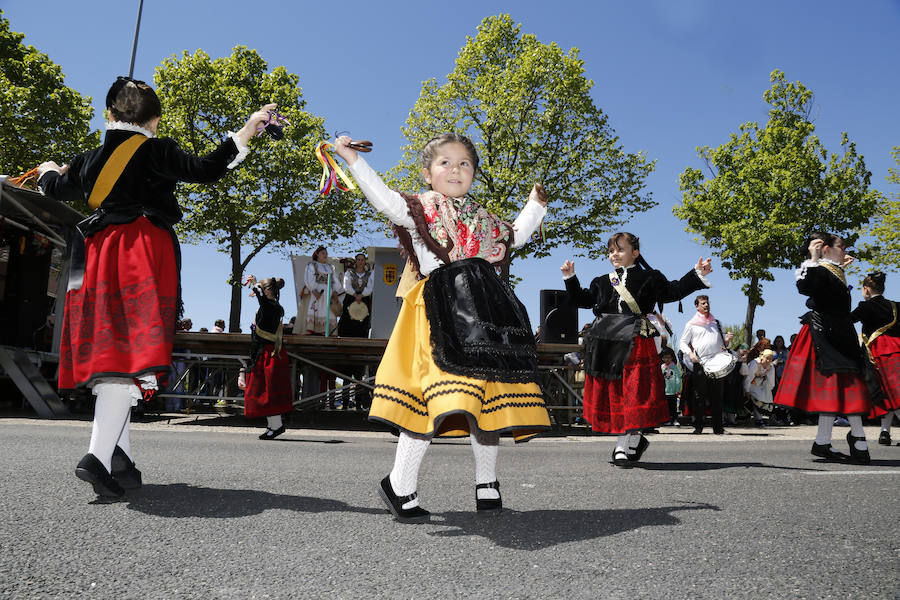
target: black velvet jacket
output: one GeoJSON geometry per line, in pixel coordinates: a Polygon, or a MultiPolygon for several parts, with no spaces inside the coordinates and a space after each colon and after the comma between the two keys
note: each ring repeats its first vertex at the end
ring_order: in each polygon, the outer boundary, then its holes
{"type": "MultiPolygon", "coordinates": [[[[90,229],[83,232],[88,235],[101,229],[107,224],[129,222],[142,215],[148,216],[157,225],[170,227],[182,219],[182,213],[174,195],[176,182],[206,183],[218,180],[228,172],[227,166],[239,154],[234,141],[229,138],[207,155],[198,157],[185,153],[172,138],[150,138],[137,150],[103,203],[92,216],[90,229]]],[[[87,201],[103,166],[117,147],[131,137],[142,133],[124,130],[108,130],[103,145],[73,158],[66,173],[61,175],[54,171],[45,172],[39,183],[45,194],[63,201],[70,201],[80,198],[87,201]]]]}
{"type": "MultiPolygon", "coordinates": [[[[655,304],[679,301],[692,293],[707,288],[693,268],[679,280],[670,281],[658,270],[645,270],[635,266],[628,270],[625,286],[635,299],[641,309],[643,315],[653,312],[655,304]]],[[[632,311],[613,288],[607,275],[594,278],[589,289],[581,288],[577,275],[565,280],[566,289],[571,303],[581,308],[591,308],[595,315],[620,313],[631,314],[632,311]]]]}
{"type": "Polygon", "coordinates": [[[266,332],[275,335],[282,321],[284,314],[284,309],[277,300],[265,297],[260,288],[255,295],[260,305],[255,317],[255,322],[256,326],[251,333],[250,368],[252,368],[265,346],[273,342],[264,339],[257,334],[257,330],[261,329],[266,332]]]}
{"type": "MultiPolygon", "coordinates": [[[[880,295],[867,300],[861,301],[857,307],[851,313],[851,317],[852,321],[861,323],[863,333],[867,336],[871,335],[875,331],[888,324],[892,321],[893,317],[892,302],[880,295]]],[[[900,337],[900,318],[896,323],[883,334],[896,337],[900,337]]],[[[900,312],[900,306],[898,306],[898,312],[900,312]]]]}
{"type": "Polygon", "coordinates": [[[826,268],[821,266],[807,266],[804,275],[796,284],[799,292],[808,297],[806,304],[810,311],[801,317],[801,322],[809,326],[814,345],[817,370],[825,376],[842,372],[859,373],[862,366],[862,355],[850,314],[851,299],[849,287],[826,268]]]}

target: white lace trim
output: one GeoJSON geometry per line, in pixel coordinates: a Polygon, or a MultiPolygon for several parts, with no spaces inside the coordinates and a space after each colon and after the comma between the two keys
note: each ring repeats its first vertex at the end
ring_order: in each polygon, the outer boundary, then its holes
{"type": "Polygon", "coordinates": [[[229,132],[229,136],[234,142],[238,150],[238,154],[232,162],[227,165],[227,169],[233,169],[243,161],[249,153],[249,147],[241,142],[235,132],[229,132]]]}
{"type": "Polygon", "coordinates": [[[106,123],[106,130],[123,130],[141,133],[149,138],[154,138],[157,136],[145,128],[141,127],[141,126],[130,123],[118,121],[111,121],[106,123]]]}
{"type": "Polygon", "coordinates": [[[806,278],[807,270],[810,267],[814,267],[818,266],[819,261],[815,261],[811,259],[807,259],[801,264],[800,268],[795,271],[795,279],[798,281],[806,278]]]}
{"type": "Polygon", "coordinates": [[[697,276],[706,287],[706,288],[710,288],[713,287],[712,285],[705,276],[701,273],[699,269],[695,268],[694,267],[694,271],[697,276]]]}

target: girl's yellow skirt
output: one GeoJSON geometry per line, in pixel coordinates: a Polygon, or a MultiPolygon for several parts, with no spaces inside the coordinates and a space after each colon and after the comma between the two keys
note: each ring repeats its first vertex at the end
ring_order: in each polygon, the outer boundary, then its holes
{"type": "Polygon", "coordinates": [[[405,295],[402,307],[376,375],[375,388],[369,418],[391,424],[410,433],[427,436],[460,437],[470,434],[470,421],[484,432],[510,432],[517,442],[524,441],[551,426],[540,388],[536,383],[507,383],[475,379],[442,371],[433,361],[430,337],[431,329],[426,314],[422,279],[405,295]]]}

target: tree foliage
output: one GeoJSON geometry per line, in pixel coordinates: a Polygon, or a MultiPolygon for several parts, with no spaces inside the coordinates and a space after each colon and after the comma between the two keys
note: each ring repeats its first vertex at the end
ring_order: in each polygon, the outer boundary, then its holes
{"type": "Polygon", "coordinates": [[[508,14],[483,19],[474,38],[469,36],[443,86],[434,79],[426,80],[403,130],[407,141],[402,162],[391,173],[393,183],[402,189],[415,190],[422,186],[418,153],[429,139],[444,132],[456,132],[468,136],[476,144],[481,162],[472,193],[481,204],[506,219],[518,215],[535,181],[543,183],[549,195],[548,215],[545,224],[547,244],[523,248],[520,252],[544,257],[555,246],[568,244],[585,251],[603,248],[610,230],[627,221],[634,214],[656,205],[644,191],[645,179],[655,166],[641,153],[625,153],[606,116],[594,103],[590,95],[593,82],[584,76],[584,64],[575,48],[566,53],[554,43],[542,44],[531,34],[523,34],[508,14]]]}
{"type": "Polygon", "coordinates": [[[190,242],[209,242],[230,256],[232,297],[229,328],[233,331],[239,327],[241,299],[240,280],[248,264],[260,251],[302,244],[314,244],[352,230],[359,200],[347,194],[323,202],[317,191],[319,166],[314,153],[315,143],[326,138],[322,119],[306,112],[298,77],[280,66],[269,71],[267,63],[253,50],[237,45],[230,56],[213,60],[202,50],[168,58],[156,69],[155,80],[163,109],[160,133],[174,138],[187,151],[200,155],[210,152],[232,131],[237,131],[251,114],[265,103],[278,103],[278,111],[290,121],[281,140],[275,141],[264,135],[251,141],[251,153],[231,174],[215,184],[184,184],[179,187],[179,200],[186,212],[178,231],[190,242]]]}
{"type": "Polygon", "coordinates": [[[56,160],[62,165],[73,156],[99,144],[99,130],[91,131],[89,123],[93,115],[91,99],[66,86],[62,69],[50,60],[48,56],[30,45],[23,44],[24,35],[10,30],[10,23],[0,12],[0,173],[15,175],[22,173],[47,160],[56,160]]]}
{"type": "MultiPolygon", "coordinates": [[[[862,233],[866,234],[871,237],[871,241],[865,244],[862,249],[867,262],[878,268],[886,270],[900,270],[900,188],[896,188],[879,202],[875,215],[870,224],[862,229],[862,233]]],[[[900,146],[893,146],[891,154],[896,165],[890,168],[886,179],[889,183],[900,186],[900,146]]]]}
{"type": "Polygon", "coordinates": [[[762,281],[773,281],[772,269],[793,267],[803,260],[801,248],[806,235],[815,229],[837,233],[853,243],[856,230],[871,218],[876,208],[879,193],[869,189],[871,174],[846,133],[842,133],[842,154],[828,152],[814,133],[815,127],[810,116],[813,106],[813,93],[800,82],[786,82],[783,72],[776,70],[771,75],[771,87],[762,95],[769,106],[769,120],[761,129],[756,122],[743,123],[726,143],[716,148],[698,147],[698,154],[707,164],[709,176],[699,169],[689,167],[680,175],[681,203],[673,208],[674,215],[686,222],[686,230],[698,234],[703,243],[711,247],[733,280],[750,280],[742,288],[749,301],[745,331],[749,336],[756,306],[763,305],[762,281]]]}

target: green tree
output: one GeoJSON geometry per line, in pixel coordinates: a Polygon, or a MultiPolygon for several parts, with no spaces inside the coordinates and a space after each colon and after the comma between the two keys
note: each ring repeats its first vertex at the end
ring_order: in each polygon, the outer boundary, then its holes
{"type": "Polygon", "coordinates": [[[701,241],[713,249],[733,280],[747,280],[742,289],[748,299],[744,333],[748,344],[756,308],[764,304],[762,282],[773,280],[772,269],[793,267],[802,260],[801,247],[806,236],[812,229],[834,232],[853,242],[854,232],[871,218],[876,208],[879,193],[869,189],[871,174],[846,133],[842,133],[842,155],[828,152],[814,133],[815,127],[810,117],[814,94],[800,82],[786,82],[783,72],[776,70],[771,75],[771,87],[762,95],[769,106],[769,120],[762,129],[754,121],[742,124],[726,143],[716,148],[698,147],[698,155],[706,161],[710,174],[707,178],[700,169],[687,167],[680,177],[682,203],[673,208],[673,213],[687,224],[686,230],[698,234],[701,241]]]}
{"type": "Polygon", "coordinates": [[[465,134],[476,144],[481,163],[472,192],[482,205],[504,218],[514,217],[520,211],[534,182],[542,182],[548,193],[548,216],[544,224],[547,242],[541,246],[528,245],[517,253],[544,257],[557,245],[572,245],[584,251],[601,250],[605,254],[605,240],[611,230],[627,221],[632,215],[655,206],[648,192],[642,193],[646,178],[655,166],[641,153],[625,153],[603,112],[595,106],[590,94],[593,82],[584,76],[584,65],[575,47],[566,53],[554,43],[542,44],[531,34],[523,34],[508,14],[483,19],[474,38],[468,37],[445,84],[439,86],[435,79],[426,80],[403,130],[407,141],[402,162],[390,173],[393,184],[402,189],[417,190],[422,186],[418,153],[428,139],[445,132],[465,134]]]}
{"type": "Polygon", "coordinates": [[[62,165],[75,155],[99,144],[100,136],[99,131],[90,129],[89,122],[93,115],[91,99],[64,85],[64,76],[60,67],[52,62],[48,56],[30,45],[23,44],[24,35],[10,30],[10,24],[0,9],[0,173],[15,175],[22,173],[47,160],[55,160],[62,165]]]}
{"type": "MultiPolygon", "coordinates": [[[[868,263],[885,270],[900,270],[900,189],[896,189],[879,202],[876,213],[870,224],[862,229],[862,233],[872,237],[871,241],[863,245],[860,253],[868,263]]],[[[889,168],[889,173],[886,179],[890,183],[900,186],[900,146],[894,146],[891,152],[896,166],[889,168]]]]}
{"type": "Polygon", "coordinates": [[[319,166],[314,153],[315,143],[326,138],[322,119],[306,112],[298,77],[279,66],[269,71],[267,63],[253,50],[237,45],[230,56],[213,60],[202,50],[168,58],[155,70],[155,81],[164,112],[159,131],[174,138],[187,151],[202,155],[212,150],[231,131],[237,131],[252,112],[267,102],[278,103],[278,111],[290,121],[281,140],[275,142],[266,135],[252,140],[250,154],[233,173],[212,185],[180,185],[179,200],[185,210],[185,219],[178,225],[187,242],[211,242],[231,258],[231,300],[229,328],[232,332],[239,328],[242,294],[241,279],[250,261],[261,251],[331,239],[353,229],[359,200],[346,193],[323,202],[317,191],[319,166]]]}

